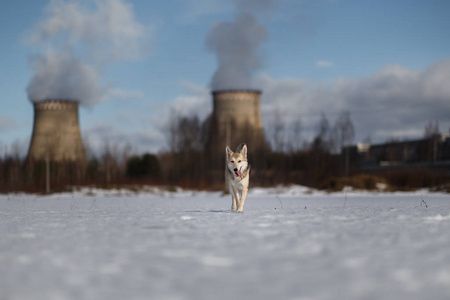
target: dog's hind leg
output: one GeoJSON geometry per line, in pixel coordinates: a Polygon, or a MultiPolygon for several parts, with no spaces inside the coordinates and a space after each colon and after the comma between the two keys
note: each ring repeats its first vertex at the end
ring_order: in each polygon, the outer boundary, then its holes
{"type": "Polygon", "coordinates": [[[244,205],[248,190],[249,189],[244,187],[242,190],[242,195],[240,201],[238,201],[238,208],[237,212],[239,213],[243,213],[244,209],[244,205]]]}
{"type": "Polygon", "coordinates": [[[230,185],[229,190],[232,197],[232,211],[236,211],[239,204],[238,201],[238,195],[237,191],[234,187],[230,185]]]}

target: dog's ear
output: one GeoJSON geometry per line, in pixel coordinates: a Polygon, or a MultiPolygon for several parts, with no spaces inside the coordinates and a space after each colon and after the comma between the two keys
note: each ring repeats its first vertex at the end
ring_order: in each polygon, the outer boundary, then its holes
{"type": "Polygon", "coordinates": [[[247,148],[246,144],[243,144],[241,149],[240,152],[246,159],[247,157],[247,148]]]}
{"type": "Polygon", "coordinates": [[[226,146],[226,157],[229,158],[230,158],[233,153],[229,147],[230,146],[226,146]]]}

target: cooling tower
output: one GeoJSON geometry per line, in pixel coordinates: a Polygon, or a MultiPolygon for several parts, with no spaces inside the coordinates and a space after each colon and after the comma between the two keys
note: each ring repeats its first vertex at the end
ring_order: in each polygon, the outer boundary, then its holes
{"type": "Polygon", "coordinates": [[[78,108],[78,102],[62,100],[49,100],[47,101],[34,102],[34,121],[32,137],[28,154],[28,158],[37,160],[44,159],[49,155],[50,160],[59,161],[86,161],[86,156],[85,151],[81,137],[79,125],[78,108]]]}
{"type": "Polygon", "coordinates": [[[232,148],[236,148],[241,142],[246,142],[251,152],[264,148],[266,145],[260,110],[260,99],[261,91],[255,90],[221,90],[212,92],[213,98],[213,104],[212,125],[210,135],[210,150],[216,151],[222,155],[227,144],[232,148]]]}

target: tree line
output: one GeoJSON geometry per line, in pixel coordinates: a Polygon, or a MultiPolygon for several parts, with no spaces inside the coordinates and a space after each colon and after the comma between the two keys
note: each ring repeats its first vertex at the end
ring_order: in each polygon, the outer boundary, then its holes
{"type": "MultiPolygon", "coordinates": [[[[181,186],[186,188],[219,190],[224,188],[224,160],[212,168],[211,160],[225,159],[225,153],[211,153],[207,147],[211,124],[210,117],[203,121],[196,116],[186,116],[172,113],[166,131],[168,150],[158,153],[132,154],[129,147],[122,148],[106,145],[100,154],[90,155],[86,162],[62,161],[35,161],[20,157],[18,149],[12,154],[6,154],[0,158],[0,192],[24,191],[29,192],[51,192],[69,189],[75,186],[94,186],[107,188],[128,185],[154,185],[181,186]]],[[[309,141],[302,138],[302,125],[300,119],[289,125],[285,124],[280,114],[275,113],[272,122],[265,133],[268,146],[253,150],[249,144],[249,159],[252,166],[251,185],[256,186],[272,186],[280,184],[299,184],[319,188],[325,188],[335,184],[336,179],[354,175],[349,168],[349,153],[344,152],[353,142],[355,131],[349,112],[344,111],[340,115],[332,126],[324,113],[317,124],[314,137],[309,141]]],[[[436,133],[436,126],[427,125],[426,134],[436,133]]],[[[233,148],[238,145],[229,145],[233,148]]]]}
{"type": "Polygon", "coordinates": [[[17,154],[10,155],[6,155],[0,159],[0,192],[18,192],[18,191],[43,193],[48,192],[62,191],[77,186],[93,186],[106,188],[130,184],[159,184],[161,179],[160,163],[158,157],[152,154],[134,155],[128,156],[124,153],[113,152],[106,148],[103,153],[98,156],[92,156],[86,161],[52,161],[24,159],[20,158],[17,154]]]}

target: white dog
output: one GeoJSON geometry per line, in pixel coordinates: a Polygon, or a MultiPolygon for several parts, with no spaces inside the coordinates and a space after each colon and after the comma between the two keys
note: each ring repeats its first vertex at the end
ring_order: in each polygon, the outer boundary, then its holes
{"type": "Polygon", "coordinates": [[[240,144],[234,153],[227,145],[226,150],[226,164],[225,175],[228,180],[229,184],[229,190],[232,197],[232,210],[237,212],[242,213],[244,209],[244,205],[248,190],[249,184],[249,179],[251,167],[247,159],[247,148],[246,144],[240,144]]]}

